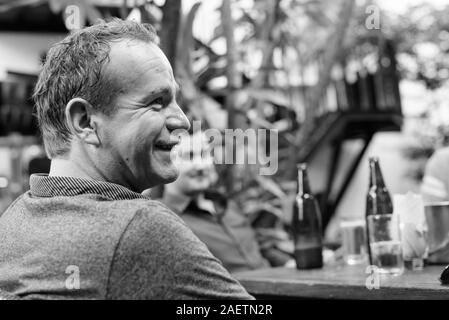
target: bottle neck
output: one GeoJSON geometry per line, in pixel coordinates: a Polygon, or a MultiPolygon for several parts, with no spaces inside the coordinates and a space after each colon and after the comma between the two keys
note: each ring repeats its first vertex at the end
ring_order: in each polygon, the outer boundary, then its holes
{"type": "Polygon", "coordinates": [[[393,212],[393,206],[390,195],[385,185],[382,175],[379,163],[375,159],[373,160],[370,159],[370,184],[369,191],[367,197],[367,202],[366,215],[379,214],[385,214],[393,212]]]}
{"type": "Polygon", "coordinates": [[[297,195],[311,194],[310,190],[307,173],[305,168],[298,168],[298,172],[297,191],[297,195]]]}
{"type": "Polygon", "coordinates": [[[375,160],[371,160],[370,163],[370,182],[369,187],[371,188],[372,187],[383,188],[386,186],[385,185],[380,167],[379,162],[375,160]]]}

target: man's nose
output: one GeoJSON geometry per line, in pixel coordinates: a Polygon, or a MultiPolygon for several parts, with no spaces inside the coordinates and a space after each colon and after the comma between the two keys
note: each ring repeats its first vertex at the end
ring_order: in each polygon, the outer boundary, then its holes
{"type": "Polygon", "coordinates": [[[188,119],[182,110],[177,103],[174,103],[170,108],[170,113],[171,114],[167,115],[166,125],[169,131],[177,130],[178,129],[185,130],[189,130],[190,126],[190,123],[188,119]]]}

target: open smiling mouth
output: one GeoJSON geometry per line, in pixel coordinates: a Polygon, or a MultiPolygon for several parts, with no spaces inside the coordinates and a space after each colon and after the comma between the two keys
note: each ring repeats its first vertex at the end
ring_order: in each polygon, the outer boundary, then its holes
{"type": "Polygon", "coordinates": [[[171,151],[176,144],[177,146],[177,142],[159,142],[155,144],[155,147],[160,150],[165,151],[171,151]]]}

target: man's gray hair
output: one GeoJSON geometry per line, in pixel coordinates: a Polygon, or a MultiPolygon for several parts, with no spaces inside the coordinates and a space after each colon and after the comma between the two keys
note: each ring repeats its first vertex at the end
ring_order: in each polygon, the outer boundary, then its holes
{"type": "Polygon", "coordinates": [[[39,126],[41,130],[47,155],[51,158],[64,155],[69,151],[71,136],[65,117],[65,107],[70,100],[77,97],[85,99],[96,109],[108,115],[112,115],[115,110],[114,106],[110,105],[115,92],[112,80],[103,74],[102,70],[105,62],[109,60],[109,54],[111,47],[111,42],[128,39],[154,43],[158,44],[158,38],[154,28],[150,25],[115,18],[109,22],[101,21],[97,24],[74,32],[61,41],[57,43],[49,50],[35,88],[33,98],[35,103],[39,126]]]}

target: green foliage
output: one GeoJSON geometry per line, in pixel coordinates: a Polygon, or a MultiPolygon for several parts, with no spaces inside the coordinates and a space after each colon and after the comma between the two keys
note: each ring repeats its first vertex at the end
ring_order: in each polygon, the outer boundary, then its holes
{"type": "Polygon", "coordinates": [[[415,64],[406,65],[402,64],[401,69],[404,76],[410,79],[423,81],[429,89],[435,89],[443,85],[449,79],[449,21],[447,18],[449,14],[449,4],[442,8],[436,8],[428,2],[423,4],[410,8],[406,15],[399,17],[396,21],[391,23],[390,31],[398,43],[398,52],[403,53],[404,57],[415,60],[415,64]]]}
{"type": "Polygon", "coordinates": [[[344,56],[348,59],[353,58],[362,59],[376,52],[373,46],[378,40],[380,36],[393,40],[396,46],[398,65],[401,78],[405,79],[422,81],[430,90],[436,89],[444,85],[449,77],[449,22],[447,18],[449,14],[449,4],[442,7],[437,7],[430,2],[425,2],[409,7],[405,13],[399,14],[381,11],[380,20],[380,30],[370,30],[363,27],[366,17],[365,6],[357,7],[354,21],[346,41],[344,56]],[[351,48],[358,48],[356,52],[351,48]]]}

